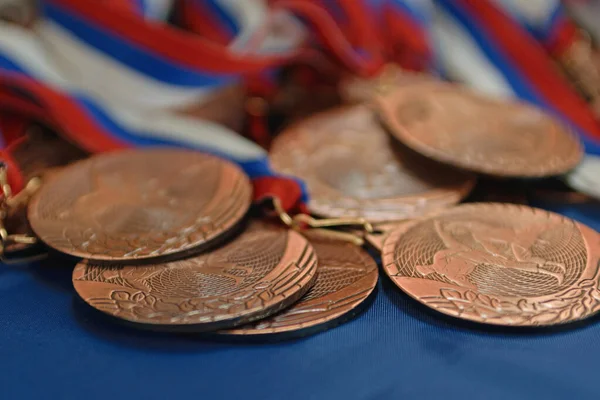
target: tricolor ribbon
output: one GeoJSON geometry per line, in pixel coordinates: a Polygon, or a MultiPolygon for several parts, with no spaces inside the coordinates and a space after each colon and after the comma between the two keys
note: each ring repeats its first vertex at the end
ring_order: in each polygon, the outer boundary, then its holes
{"type": "Polygon", "coordinates": [[[244,1],[226,0],[107,0],[95,2],[76,0],[42,0],[42,19],[33,32],[4,23],[0,23],[0,107],[45,121],[86,150],[96,152],[128,147],[161,146],[182,146],[215,153],[237,162],[256,183],[258,195],[273,193],[281,197],[287,210],[306,200],[307,194],[300,182],[280,177],[271,171],[264,150],[221,126],[174,114],[173,109],[196,104],[224,86],[239,83],[245,76],[258,75],[306,55],[305,39],[310,36],[315,44],[353,73],[367,76],[376,73],[386,61],[398,62],[411,69],[440,69],[446,75],[490,94],[516,97],[544,108],[571,124],[580,135],[589,154],[600,154],[600,133],[598,122],[585,104],[556,71],[547,54],[548,49],[556,49],[565,26],[560,7],[551,0],[546,13],[526,13],[515,0],[301,0],[244,1]],[[165,22],[168,16],[178,20],[190,31],[174,28],[165,22]]]}
{"type": "Polygon", "coordinates": [[[385,63],[397,63],[406,69],[417,70],[427,70],[433,64],[430,35],[431,18],[433,9],[430,0],[345,0],[335,1],[323,0],[317,1],[305,0],[311,3],[318,3],[332,16],[347,39],[353,45],[356,52],[364,54],[368,54],[372,57],[383,58],[385,63]]]}
{"type": "MultiPolygon", "coordinates": [[[[217,154],[238,163],[255,183],[257,196],[276,195],[289,210],[307,198],[300,182],[279,176],[270,169],[264,149],[219,125],[173,114],[170,108],[196,102],[214,90],[241,79],[242,75],[278,65],[297,50],[288,48],[285,55],[276,53],[263,56],[256,54],[241,56],[226,48],[191,34],[181,32],[159,21],[146,19],[148,8],[140,7],[137,1],[108,1],[95,3],[65,0],[48,0],[43,2],[43,18],[33,32],[0,22],[0,108],[44,120],[88,152],[100,152],[129,147],[168,146],[192,148],[217,154]]],[[[12,179],[12,185],[19,186],[18,179],[12,179]]]]}

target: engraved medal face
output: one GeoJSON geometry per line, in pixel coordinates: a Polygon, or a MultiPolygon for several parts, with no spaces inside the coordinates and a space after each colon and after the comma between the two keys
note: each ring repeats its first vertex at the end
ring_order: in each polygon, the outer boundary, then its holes
{"type": "Polygon", "coordinates": [[[74,287],[83,300],[93,307],[105,313],[130,322],[149,325],[155,329],[187,329],[197,331],[225,329],[265,317],[292,304],[308,291],[314,282],[317,262],[313,247],[297,232],[253,221],[242,234],[224,246],[212,252],[183,260],[162,264],[131,266],[83,261],[76,266],[73,275],[74,287]]]}
{"type": "Polygon", "coordinates": [[[28,213],[29,220],[34,231],[40,239],[53,248],[71,255],[98,260],[136,260],[149,259],[197,250],[235,227],[245,215],[251,203],[251,186],[248,179],[238,167],[214,156],[188,151],[160,149],[159,150],[127,151],[103,154],[71,165],[55,175],[49,183],[43,186],[30,203],[28,213]]]}
{"type": "Polygon", "coordinates": [[[470,191],[474,182],[473,177],[430,161],[419,155],[397,147],[378,122],[375,115],[368,107],[359,105],[339,109],[314,116],[294,125],[275,139],[270,156],[274,168],[282,173],[296,176],[304,180],[311,197],[307,207],[315,214],[328,217],[363,217],[373,222],[395,220],[415,217],[436,209],[456,204],[470,191]]]}
{"type": "Polygon", "coordinates": [[[414,150],[428,157],[444,163],[483,174],[506,177],[538,177],[558,175],[570,170],[578,164],[582,156],[582,149],[576,137],[564,126],[540,110],[521,103],[493,100],[454,85],[439,83],[423,83],[409,86],[379,100],[379,112],[393,135],[414,150]]]}
{"type": "Polygon", "coordinates": [[[562,324],[588,317],[600,310],[599,266],[600,254],[598,246],[600,235],[590,228],[560,215],[525,206],[494,203],[471,203],[446,210],[434,217],[405,224],[389,235],[384,244],[382,259],[384,270],[397,286],[416,300],[444,314],[481,323],[510,326],[536,326],[562,324]]]}
{"type": "Polygon", "coordinates": [[[326,329],[333,324],[341,323],[340,318],[350,318],[360,311],[360,307],[373,291],[377,283],[378,276],[377,265],[367,252],[354,244],[321,238],[311,234],[309,243],[314,247],[318,260],[318,274],[315,284],[304,297],[290,307],[275,315],[263,320],[231,330],[218,332],[223,334],[234,335],[300,335],[326,329]]]}

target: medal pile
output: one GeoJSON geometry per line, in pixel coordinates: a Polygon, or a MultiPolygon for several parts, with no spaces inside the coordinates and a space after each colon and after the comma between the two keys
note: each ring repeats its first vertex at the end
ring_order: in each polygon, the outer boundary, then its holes
{"type": "Polygon", "coordinates": [[[311,233],[304,236],[283,226],[247,217],[252,198],[252,186],[243,171],[230,162],[207,154],[183,150],[158,149],[107,153],[75,162],[64,168],[39,189],[28,205],[28,221],[35,236],[50,247],[68,255],[81,258],[73,272],[73,285],[80,297],[95,309],[140,327],[193,332],[215,331],[223,335],[258,335],[313,331],[326,324],[354,314],[374,290],[378,275],[376,262],[360,246],[311,233]]]}
{"type": "MultiPolygon", "coordinates": [[[[1,155],[0,252],[3,262],[49,257],[52,263],[75,263],[72,278],[74,290],[84,303],[113,320],[138,328],[214,336],[271,338],[304,336],[334,327],[359,314],[376,297],[380,271],[406,295],[439,314],[483,324],[507,326],[551,326],[585,319],[600,311],[600,233],[572,219],[530,206],[530,200],[551,186],[553,196],[567,193],[594,202],[589,196],[565,189],[565,184],[592,196],[600,194],[597,148],[593,107],[578,97],[586,92],[590,104],[597,105],[594,74],[578,41],[555,58],[568,76],[577,75],[570,87],[542,61],[525,85],[520,75],[499,69],[486,82],[461,70],[462,59],[454,58],[445,65],[457,83],[443,82],[420,65],[434,62],[413,35],[387,44],[356,13],[363,1],[339,1],[352,34],[336,36],[334,13],[308,0],[273,1],[274,11],[257,32],[241,32],[230,47],[206,46],[170,29],[107,3],[87,7],[74,0],[48,0],[44,11],[53,22],[39,27],[48,41],[86,62],[81,75],[62,80],[60,67],[49,64],[27,70],[36,39],[13,25],[32,25],[33,14],[27,12],[27,21],[5,22],[21,46],[0,39],[0,128],[5,140],[1,155]],[[110,41],[114,58],[136,46],[138,57],[116,60],[132,70],[120,71],[118,64],[89,54],[61,36],[100,22],[126,39],[110,41]],[[275,89],[259,77],[243,85],[215,76],[214,69],[251,77],[286,63],[275,89]],[[321,38],[319,50],[338,61],[317,62],[299,43],[309,42],[321,38]],[[114,86],[110,91],[92,79],[98,73],[114,86]],[[356,57],[353,46],[370,50],[372,57],[356,57]],[[300,24],[299,20],[312,22],[315,33],[300,24]],[[318,85],[333,76],[334,85],[318,85]],[[593,77],[582,83],[582,70],[593,77]]],[[[499,10],[488,0],[477,2],[434,2],[441,16],[434,32],[442,31],[440,61],[456,43],[444,41],[450,32],[461,40],[466,59],[475,62],[482,57],[465,38],[456,16],[468,10],[484,21],[499,10]]],[[[523,41],[529,52],[507,47],[498,38],[498,47],[522,64],[521,76],[527,76],[527,66],[545,57],[540,45],[523,41]]],[[[180,24],[197,34],[226,42],[204,25],[195,7],[182,0],[180,24]]],[[[389,22],[390,35],[403,35],[397,25],[389,22]]],[[[483,24],[492,38],[495,24],[483,24]]],[[[233,6],[240,15],[248,5],[233,6]]],[[[516,27],[506,22],[507,36],[516,27]]],[[[500,13],[495,21],[512,16],[500,13]]],[[[178,19],[167,13],[160,18],[178,19]]]]}

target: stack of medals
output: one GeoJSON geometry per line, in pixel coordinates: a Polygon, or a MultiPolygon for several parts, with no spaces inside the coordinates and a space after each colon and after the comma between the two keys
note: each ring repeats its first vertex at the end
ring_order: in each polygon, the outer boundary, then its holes
{"type": "Polygon", "coordinates": [[[493,100],[448,83],[417,79],[375,96],[375,102],[360,102],[316,114],[291,125],[276,138],[269,156],[277,171],[303,179],[311,196],[308,207],[312,215],[328,218],[315,220],[305,214],[292,218],[276,207],[287,226],[248,216],[252,200],[252,185],[244,173],[232,163],[208,154],[174,149],[135,150],[106,153],[75,162],[49,175],[28,205],[28,220],[34,234],[49,247],[82,259],[73,270],[73,286],[82,299],[97,310],[140,327],[193,332],[215,332],[220,335],[295,335],[318,331],[355,314],[374,291],[378,277],[376,263],[361,245],[381,251],[383,270],[398,287],[418,301],[445,314],[484,323],[504,325],[542,325],[557,324],[585,318],[600,309],[597,233],[586,226],[552,213],[514,203],[472,203],[457,205],[471,193],[477,174],[502,178],[537,178],[561,174],[575,167],[582,157],[581,145],[568,129],[544,113],[525,104],[493,100]],[[300,222],[321,226],[365,223],[366,235],[356,229],[343,231],[302,230],[300,222]]]}
{"type": "Polygon", "coordinates": [[[378,78],[362,80],[352,76],[340,79],[339,96],[346,104],[295,120],[274,139],[268,156],[276,173],[303,181],[308,192],[307,213],[290,216],[277,197],[271,198],[271,219],[266,218],[249,178],[236,164],[206,153],[168,148],[115,151],[89,157],[61,142],[27,147],[13,152],[26,179],[44,173],[41,188],[35,179],[17,196],[12,196],[4,168],[0,177],[4,195],[1,236],[4,255],[25,251],[34,242],[79,259],[73,271],[73,288],[85,303],[106,315],[139,328],[216,334],[221,337],[288,337],[317,332],[343,322],[358,313],[374,295],[378,279],[377,259],[381,259],[382,271],[407,295],[440,313],[480,323],[510,326],[539,326],[560,324],[587,318],[600,310],[599,233],[571,219],[528,206],[525,192],[513,189],[517,181],[533,187],[538,179],[563,175],[579,165],[583,156],[582,145],[568,127],[541,110],[519,102],[493,99],[457,85],[389,66],[378,78]],[[19,206],[28,202],[27,224],[9,224],[19,206]],[[494,193],[487,188],[506,188],[494,193]]]}
{"type": "MultiPolygon", "coordinates": [[[[174,149],[111,152],[80,160],[85,155],[75,153],[54,162],[69,165],[44,176],[44,183],[29,202],[27,216],[31,231],[25,230],[21,235],[32,234],[52,249],[80,259],[73,272],[73,286],[80,297],[93,308],[139,327],[161,330],[196,332],[216,331],[220,335],[295,335],[318,331],[354,315],[373,291],[378,279],[377,264],[360,246],[340,239],[334,234],[307,233],[306,238],[293,230],[248,216],[252,198],[252,187],[246,175],[232,163],[208,154],[174,149]]],[[[26,155],[38,157],[39,144],[54,156],[66,144],[58,140],[54,146],[37,138],[26,155]]],[[[46,169],[51,166],[42,158],[36,158],[40,167],[46,169]]],[[[20,160],[20,150],[15,150],[15,158],[20,160]]],[[[14,254],[15,250],[7,248],[5,254],[14,254]]]]}
{"type": "Polygon", "coordinates": [[[526,206],[526,193],[489,193],[489,187],[510,187],[511,178],[529,179],[556,176],[572,170],[583,158],[580,143],[568,128],[540,110],[521,103],[494,100],[458,86],[410,75],[396,81],[400,89],[392,90],[376,81],[370,91],[353,91],[377,97],[375,102],[348,106],[313,116],[288,128],[276,139],[271,152],[273,166],[283,172],[298,176],[307,183],[311,197],[308,207],[315,214],[328,217],[361,217],[373,223],[376,232],[366,236],[370,245],[380,250],[383,270],[400,289],[418,301],[444,314],[482,323],[512,326],[530,326],[560,324],[588,317],[600,309],[600,292],[598,288],[600,249],[595,248],[599,235],[590,228],[559,215],[526,206]],[[482,186],[488,190],[483,199],[495,201],[501,199],[510,203],[480,203],[475,193],[468,204],[456,205],[471,193],[477,174],[482,178],[482,186]],[[490,186],[490,178],[501,180],[490,186]]]}

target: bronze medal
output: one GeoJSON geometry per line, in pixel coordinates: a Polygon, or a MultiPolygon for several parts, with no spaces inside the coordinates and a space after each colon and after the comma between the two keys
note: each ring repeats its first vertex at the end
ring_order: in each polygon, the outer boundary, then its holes
{"type": "Polygon", "coordinates": [[[524,206],[496,203],[472,203],[445,210],[434,217],[405,224],[389,235],[384,244],[382,259],[384,270],[397,286],[416,300],[444,314],[481,323],[510,326],[536,326],[562,324],[586,318],[600,310],[599,266],[600,252],[598,246],[600,235],[590,228],[560,215],[524,206]]]}
{"type": "Polygon", "coordinates": [[[248,179],[237,166],[211,155],[183,150],[159,149],[158,150],[126,151],[102,154],[70,165],[54,176],[51,181],[43,186],[29,204],[28,217],[34,232],[46,244],[62,252],[75,256],[97,260],[128,261],[153,259],[166,256],[181,255],[187,252],[200,250],[238,225],[249,209],[252,189],[248,179]]]}
{"type": "Polygon", "coordinates": [[[316,277],[317,260],[313,249],[305,238],[296,232],[254,221],[242,234],[227,244],[211,252],[183,260],[160,264],[128,266],[83,261],[77,265],[73,273],[73,283],[76,291],[86,303],[107,314],[124,320],[156,329],[184,329],[196,331],[205,331],[229,328],[268,316],[292,304],[308,291],[316,277]]]}
{"type": "Polygon", "coordinates": [[[414,150],[437,161],[479,173],[502,177],[542,177],[562,174],[574,168],[582,158],[582,147],[574,135],[564,126],[540,110],[521,103],[502,101],[489,98],[451,84],[437,83],[423,83],[408,86],[379,100],[379,112],[393,135],[414,150]]]}
{"type": "Polygon", "coordinates": [[[474,178],[470,175],[442,166],[405,149],[397,148],[378,122],[375,115],[367,106],[357,105],[319,114],[296,124],[275,139],[270,155],[273,167],[281,173],[297,176],[305,182],[311,197],[308,206],[312,213],[329,218],[364,218],[372,222],[396,220],[415,217],[437,209],[456,204],[467,195],[474,183],[474,178]]]}
{"type": "Polygon", "coordinates": [[[309,235],[310,243],[314,248],[318,259],[317,278],[314,285],[303,298],[292,306],[275,315],[263,320],[231,330],[218,332],[226,335],[295,336],[318,332],[338,324],[357,314],[375,288],[378,278],[377,265],[367,252],[353,244],[320,237],[316,235],[309,235]]]}

